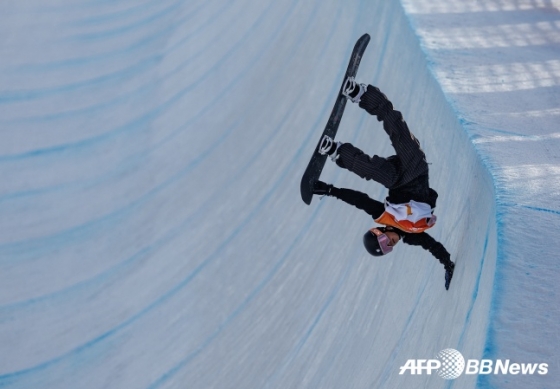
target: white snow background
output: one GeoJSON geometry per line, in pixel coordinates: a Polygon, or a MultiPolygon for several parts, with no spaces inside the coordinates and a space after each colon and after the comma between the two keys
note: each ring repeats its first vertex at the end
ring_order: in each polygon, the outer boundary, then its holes
{"type": "MultiPolygon", "coordinates": [[[[346,1],[164,0],[7,0],[0,2],[0,388],[557,388],[560,377],[559,261],[560,191],[560,13],[557,0],[350,0],[346,1]],[[299,197],[299,180],[329,115],[355,40],[367,31],[372,37],[356,78],[380,87],[400,110],[428,156],[431,186],[439,192],[436,227],[429,232],[446,246],[458,264],[450,290],[445,292],[443,268],[428,252],[400,244],[390,256],[372,259],[363,249],[360,238],[373,222],[367,214],[332,198],[317,199],[307,207],[299,197]],[[464,375],[450,382],[433,375],[398,375],[408,359],[431,359],[444,348],[456,348],[468,359],[508,359],[517,363],[549,363],[548,375],[464,375]]],[[[370,154],[390,155],[394,152],[378,121],[349,103],[336,139],[352,142],[370,154]]],[[[362,190],[381,201],[387,190],[328,163],[322,178],[339,186],[362,190]]]]}

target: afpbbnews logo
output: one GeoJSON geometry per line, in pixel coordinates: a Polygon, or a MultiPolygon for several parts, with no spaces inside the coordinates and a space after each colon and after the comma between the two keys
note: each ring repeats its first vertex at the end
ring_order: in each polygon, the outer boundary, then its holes
{"type": "Polygon", "coordinates": [[[445,379],[453,379],[458,378],[461,374],[472,375],[477,374],[486,375],[490,374],[531,375],[535,374],[544,375],[548,374],[548,363],[512,363],[509,359],[505,360],[477,360],[469,359],[467,362],[459,351],[452,349],[446,349],[441,351],[437,355],[437,359],[409,359],[406,364],[400,367],[400,375],[407,373],[414,375],[431,374],[435,371],[441,377],[445,379]]]}

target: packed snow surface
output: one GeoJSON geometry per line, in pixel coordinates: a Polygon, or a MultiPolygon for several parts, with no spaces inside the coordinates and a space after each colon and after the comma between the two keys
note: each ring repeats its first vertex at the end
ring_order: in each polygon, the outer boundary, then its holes
{"type": "MultiPolygon", "coordinates": [[[[508,388],[554,388],[559,380],[558,229],[560,222],[560,135],[556,125],[560,116],[560,14],[555,0],[406,0],[398,1],[114,0],[5,0],[0,7],[0,388],[508,388]],[[400,244],[389,257],[371,258],[361,245],[362,234],[374,224],[369,215],[332,198],[314,198],[309,207],[299,197],[299,181],[329,115],[356,39],[367,31],[372,37],[356,79],[378,86],[400,110],[428,157],[431,186],[438,191],[437,224],[429,233],[446,246],[457,266],[450,290],[445,292],[443,267],[426,250],[400,244]],[[456,349],[467,359],[507,359],[517,363],[548,363],[548,375],[463,375],[451,381],[434,374],[398,374],[409,359],[433,359],[444,349],[456,349]]],[[[368,153],[389,156],[395,152],[377,120],[349,102],[336,140],[353,143],[368,153]]],[[[361,190],[382,201],[387,190],[328,162],[321,178],[338,186],[361,190]]]]}

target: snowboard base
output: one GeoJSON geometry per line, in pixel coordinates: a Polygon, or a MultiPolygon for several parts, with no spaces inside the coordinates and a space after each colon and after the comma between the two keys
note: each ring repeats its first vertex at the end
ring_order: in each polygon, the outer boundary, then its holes
{"type": "Polygon", "coordinates": [[[302,199],[306,204],[310,205],[313,195],[313,187],[315,182],[319,179],[328,155],[321,155],[318,151],[322,137],[326,135],[334,139],[338,129],[346,104],[347,99],[342,93],[342,89],[347,78],[356,76],[364,52],[370,40],[369,34],[365,34],[358,39],[355,45],[340,89],[329,119],[324,130],[321,135],[308,165],[303,175],[300,186],[300,191],[302,199]]]}

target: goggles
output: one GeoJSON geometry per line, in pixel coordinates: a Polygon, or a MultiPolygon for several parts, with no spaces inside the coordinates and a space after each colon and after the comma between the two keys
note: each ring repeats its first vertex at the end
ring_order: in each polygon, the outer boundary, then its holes
{"type": "Polygon", "coordinates": [[[393,251],[393,247],[388,244],[390,244],[390,240],[387,235],[378,229],[377,228],[373,228],[369,230],[369,231],[376,236],[379,244],[379,246],[383,254],[384,255],[389,253],[393,251]]]}

